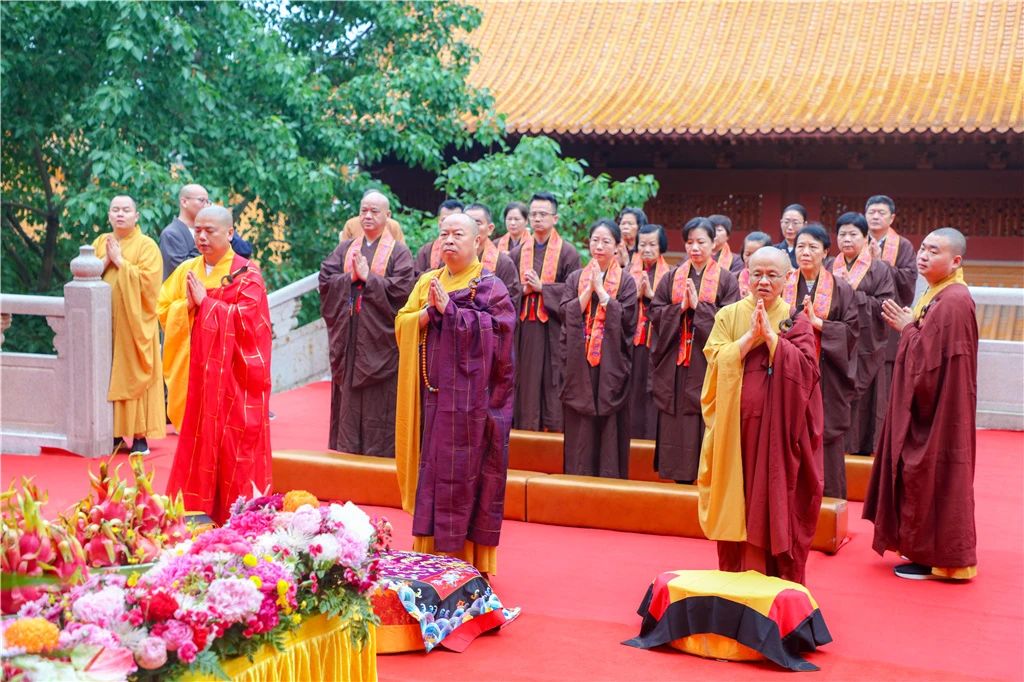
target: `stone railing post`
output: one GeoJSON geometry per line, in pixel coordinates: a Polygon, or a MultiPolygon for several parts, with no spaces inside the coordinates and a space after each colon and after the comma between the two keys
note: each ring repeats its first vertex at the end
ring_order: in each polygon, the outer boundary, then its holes
{"type": "Polygon", "coordinates": [[[65,410],[67,417],[67,449],[88,457],[99,457],[110,453],[113,439],[112,405],[107,399],[112,361],[112,322],[111,289],[101,278],[103,267],[92,246],[80,246],[80,255],[71,261],[71,269],[74,279],[64,286],[66,335],[70,341],[64,353],[67,361],[67,388],[65,410]]]}

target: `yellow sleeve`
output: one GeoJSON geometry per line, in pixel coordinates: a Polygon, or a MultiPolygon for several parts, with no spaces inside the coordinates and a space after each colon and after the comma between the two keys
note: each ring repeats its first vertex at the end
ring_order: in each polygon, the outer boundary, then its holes
{"type": "Polygon", "coordinates": [[[179,266],[161,286],[157,308],[160,322],[164,329],[163,373],[168,392],[168,416],[176,429],[180,431],[187,393],[190,352],[190,332],[193,315],[188,309],[187,299],[185,289],[186,275],[192,261],[187,261],[179,266]]]}
{"type": "Polygon", "coordinates": [[[740,354],[739,343],[733,339],[733,319],[739,307],[729,306],[719,311],[704,350],[708,363],[701,399],[701,405],[706,427],[701,453],[697,482],[699,497],[699,522],[707,538],[716,540],[746,541],[744,484],[742,460],[740,420],[740,401],[744,364],[740,354]]]}
{"type": "Polygon", "coordinates": [[[395,324],[396,335],[399,352],[399,367],[397,381],[397,396],[395,424],[395,446],[396,466],[403,509],[409,514],[414,514],[420,450],[420,403],[419,322],[420,314],[426,301],[432,272],[420,277],[404,306],[397,313],[395,324]]]}

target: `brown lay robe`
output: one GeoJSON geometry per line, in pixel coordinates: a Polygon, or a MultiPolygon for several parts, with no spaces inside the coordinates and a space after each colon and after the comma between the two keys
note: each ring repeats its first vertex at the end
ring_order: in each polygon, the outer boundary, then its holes
{"type": "MultiPolygon", "coordinates": [[[[627,478],[630,446],[629,383],[635,326],[637,297],[635,283],[627,271],[623,269],[621,282],[616,296],[610,299],[605,312],[605,324],[600,363],[594,368],[586,359],[585,315],[580,308],[577,283],[584,270],[578,270],[570,275],[566,283],[562,304],[561,351],[565,360],[565,382],[561,394],[564,411],[564,470],[566,474],[627,478]]],[[[597,294],[591,296],[590,309],[594,315],[599,307],[597,294]]]]}
{"type": "Polygon", "coordinates": [[[512,303],[516,312],[518,313],[520,304],[522,297],[522,286],[516,265],[507,253],[500,253],[494,268],[494,273],[505,285],[512,303]]]}
{"type": "MultiPolygon", "coordinates": [[[[566,290],[565,282],[569,275],[582,267],[579,254],[568,239],[563,239],[554,283],[544,284],[540,294],[523,294],[520,306],[520,318],[516,328],[516,391],[514,407],[513,427],[526,430],[562,432],[562,404],[560,395],[563,383],[563,359],[561,351],[561,302],[566,290]],[[522,312],[538,304],[543,306],[549,317],[547,322],[522,318],[522,312]]],[[[533,269],[540,276],[547,245],[535,243],[533,269]]],[[[511,252],[511,258],[518,272],[522,247],[518,247],[511,252]]]]}
{"type": "Polygon", "coordinates": [[[416,279],[425,272],[440,267],[442,262],[432,266],[431,261],[431,254],[435,240],[431,240],[423,245],[418,251],[415,258],[414,269],[416,279]]]}
{"type": "MultiPolygon", "coordinates": [[[[645,343],[633,346],[632,365],[630,384],[631,438],[653,440],[657,438],[657,426],[658,410],[653,397],[650,356],[655,330],[649,314],[645,323],[645,343]]],[[[654,285],[656,267],[652,266],[644,272],[650,284],[654,285]]],[[[638,319],[640,307],[644,306],[649,311],[652,299],[645,297],[643,301],[637,301],[638,319]]],[[[663,279],[670,273],[666,272],[663,279]]]]}
{"type": "MultiPolygon", "coordinates": [[[[650,312],[655,335],[651,350],[651,369],[653,396],[659,412],[658,416],[655,466],[661,478],[690,483],[696,479],[704,431],[700,400],[707,364],[704,352],[704,345],[713,327],[715,316],[719,309],[740,299],[737,281],[730,271],[721,270],[715,304],[700,302],[695,310],[687,310],[693,330],[693,340],[689,367],[676,364],[683,324],[679,304],[672,303],[672,286],[678,265],[664,277],[657,288],[650,312]]],[[[699,292],[702,275],[691,268],[689,276],[699,292]]]]}
{"type": "MultiPolygon", "coordinates": [[[[732,252],[732,259],[728,269],[735,277],[738,277],[740,272],[743,270],[745,266],[742,257],[742,253],[732,252]]],[[[718,253],[713,255],[714,261],[719,262],[723,252],[721,249],[718,253]]]]}
{"type": "MultiPolygon", "coordinates": [[[[895,300],[901,306],[906,307],[911,305],[914,300],[918,273],[916,265],[916,251],[910,241],[901,236],[894,266],[880,258],[878,260],[888,268],[893,279],[895,290],[895,300]]],[[[875,429],[876,439],[886,412],[895,358],[900,341],[900,335],[886,325],[888,335],[884,366],[876,376],[876,382],[880,382],[878,386],[867,389],[883,399],[877,404],[875,429]]],[[[884,240],[879,244],[884,248],[884,240]]]]}
{"type": "Polygon", "coordinates": [[[973,301],[965,284],[952,284],[935,296],[918,321],[903,328],[894,371],[891,394],[862,516],[875,524],[873,547],[880,555],[887,550],[897,551],[912,561],[932,567],[956,568],[971,567],[977,564],[973,483],[976,453],[976,428],[978,332],[973,301]]]}
{"type": "MultiPolygon", "coordinates": [[[[393,457],[398,351],[394,328],[395,315],[405,302],[415,282],[411,252],[403,245],[396,242],[383,276],[370,272],[366,282],[353,283],[351,274],[345,273],[343,261],[351,243],[349,239],[341,243],[322,264],[319,280],[321,308],[328,332],[332,380],[331,419],[328,447],[333,450],[359,454],[393,457]]],[[[368,247],[364,242],[360,251],[372,266],[379,240],[368,247]]]]}
{"type": "MultiPolygon", "coordinates": [[[[819,344],[819,365],[823,406],[827,406],[824,417],[823,439],[824,461],[824,496],[846,499],[847,491],[845,464],[845,437],[850,427],[852,402],[855,394],[858,355],[857,346],[860,329],[859,322],[859,309],[854,290],[842,279],[834,276],[834,288],[828,317],[823,320],[822,330],[815,333],[819,344]]],[[[792,320],[803,311],[801,303],[806,295],[814,297],[821,275],[813,288],[808,290],[803,275],[799,273],[795,299],[796,305],[791,312],[792,320]]]]}
{"type": "Polygon", "coordinates": [[[895,293],[891,270],[885,263],[874,260],[855,290],[859,313],[860,332],[858,338],[858,352],[856,385],[854,390],[855,398],[851,405],[851,423],[847,433],[845,450],[848,454],[873,455],[876,439],[876,424],[880,424],[883,418],[888,396],[881,392],[887,388],[887,382],[877,380],[885,362],[890,328],[881,317],[881,305],[884,300],[894,299],[895,293]]]}

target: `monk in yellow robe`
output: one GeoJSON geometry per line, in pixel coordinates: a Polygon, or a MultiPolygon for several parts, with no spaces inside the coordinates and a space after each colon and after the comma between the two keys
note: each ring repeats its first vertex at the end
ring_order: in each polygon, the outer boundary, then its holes
{"type": "Polygon", "coordinates": [[[112,288],[113,355],[108,400],[113,403],[115,452],[132,439],[131,452],[149,454],[148,438],[160,439],[165,436],[159,333],[156,308],[162,273],[162,258],[155,240],[141,233],[137,225],[139,215],[134,200],[128,196],[117,196],[111,202],[107,216],[114,232],[102,235],[93,242],[97,257],[104,262],[103,280],[112,288]]]}
{"type": "Polygon", "coordinates": [[[398,312],[395,325],[399,351],[398,397],[396,413],[396,463],[404,510],[413,514],[414,551],[426,553],[442,553],[462,558],[487,575],[496,573],[497,549],[502,522],[514,388],[513,345],[516,312],[503,281],[481,265],[476,255],[482,236],[475,221],[461,212],[448,216],[441,225],[439,238],[444,266],[423,273],[404,307],[398,312]]]}
{"type": "Polygon", "coordinates": [[[190,366],[190,334],[192,314],[189,308],[187,294],[188,273],[192,273],[207,290],[221,287],[222,279],[230,274],[235,252],[228,246],[227,250],[214,265],[207,264],[205,254],[182,262],[161,286],[159,293],[158,310],[160,325],[164,328],[165,342],[163,360],[163,373],[167,388],[167,415],[176,430],[180,432],[185,410],[190,366]]]}

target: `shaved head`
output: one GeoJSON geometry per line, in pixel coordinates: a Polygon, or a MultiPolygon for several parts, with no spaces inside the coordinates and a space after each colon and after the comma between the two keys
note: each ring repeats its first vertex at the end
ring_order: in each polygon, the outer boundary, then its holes
{"type": "Polygon", "coordinates": [[[929,236],[939,237],[947,241],[954,255],[965,257],[967,245],[965,236],[958,230],[952,227],[942,227],[931,232],[929,236]]]}
{"type": "Polygon", "coordinates": [[[448,215],[441,221],[438,238],[441,244],[441,257],[449,272],[454,275],[460,273],[473,263],[477,258],[483,237],[475,220],[462,212],[448,215]]]}
{"type": "Polygon", "coordinates": [[[788,254],[782,250],[773,246],[765,246],[760,248],[751,255],[748,264],[748,268],[752,270],[756,262],[762,265],[772,265],[777,267],[784,273],[788,273],[791,267],[791,263],[788,254]]]}
{"type": "Polygon", "coordinates": [[[231,211],[223,206],[215,205],[211,205],[199,211],[196,217],[197,219],[204,218],[215,222],[219,225],[223,226],[229,229],[233,229],[233,215],[231,211]]]}
{"type": "Polygon", "coordinates": [[[231,210],[218,205],[212,205],[203,209],[196,215],[194,228],[196,246],[208,265],[216,265],[230,249],[230,244],[233,233],[233,216],[231,210]]]}
{"type": "Polygon", "coordinates": [[[185,184],[179,191],[178,197],[180,201],[190,198],[195,195],[200,194],[206,197],[207,191],[203,186],[198,184],[185,184]]]}
{"type": "Polygon", "coordinates": [[[453,213],[444,218],[442,222],[442,225],[450,223],[460,224],[468,230],[471,236],[475,237],[479,232],[479,227],[476,221],[471,217],[465,213],[453,213]]]}
{"type": "Polygon", "coordinates": [[[387,197],[382,192],[372,189],[365,192],[362,198],[363,201],[369,200],[373,203],[384,209],[390,209],[390,203],[387,197]]]}
{"type": "Polygon", "coordinates": [[[136,203],[132,197],[128,195],[117,195],[111,200],[110,207],[123,202],[130,204],[132,210],[137,211],[136,203]]]}

